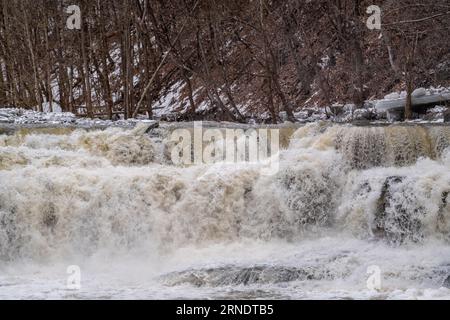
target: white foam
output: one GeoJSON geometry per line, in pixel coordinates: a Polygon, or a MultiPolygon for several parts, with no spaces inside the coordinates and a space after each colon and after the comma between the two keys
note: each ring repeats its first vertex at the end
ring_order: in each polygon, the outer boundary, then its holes
{"type": "Polygon", "coordinates": [[[413,130],[398,128],[354,128],[317,124],[305,126],[293,134],[289,148],[281,153],[280,173],[263,177],[257,167],[241,163],[225,166],[203,165],[180,167],[171,165],[159,140],[149,138],[140,130],[76,131],[57,135],[32,133],[0,137],[0,298],[211,298],[367,298],[400,299],[450,298],[450,290],[440,287],[450,271],[449,225],[450,157],[447,128],[417,128],[413,130]],[[82,272],[82,291],[69,292],[65,286],[67,265],[80,265],[82,272]],[[383,287],[377,292],[366,288],[367,268],[371,265],[380,266],[383,287]],[[252,283],[240,282],[253,267],[263,275],[252,283]],[[234,284],[219,285],[217,274],[230,276],[234,284]],[[192,282],[191,274],[198,274],[202,279],[199,285],[192,282]],[[282,276],[273,272],[284,272],[289,281],[274,281],[282,276]]]}

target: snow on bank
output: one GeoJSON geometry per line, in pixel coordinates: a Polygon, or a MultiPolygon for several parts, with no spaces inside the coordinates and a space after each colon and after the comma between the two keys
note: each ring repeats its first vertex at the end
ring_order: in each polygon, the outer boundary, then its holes
{"type": "MultiPolygon", "coordinates": [[[[11,125],[22,126],[33,125],[79,127],[120,127],[131,128],[140,123],[156,123],[157,121],[151,120],[137,119],[119,120],[115,121],[107,120],[83,118],[78,118],[74,114],[66,112],[60,113],[39,112],[30,110],[9,108],[5,109],[0,109],[0,125],[11,125]]],[[[376,124],[389,123],[385,113],[378,112],[375,108],[369,106],[363,109],[358,109],[351,105],[347,105],[338,107],[324,108],[315,107],[313,108],[306,108],[298,112],[294,113],[297,123],[308,123],[320,121],[325,121],[337,123],[350,123],[354,121],[359,121],[376,124]]],[[[428,112],[412,122],[419,123],[444,123],[443,113],[448,109],[442,106],[437,106],[428,110],[428,112]]],[[[253,118],[248,120],[248,124],[255,124],[265,120],[253,118]]],[[[288,121],[287,117],[282,111],[279,116],[282,121],[288,121]]]]}
{"type": "MultiPolygon", "coordinates": [[[[448,101],[450,101],[450,88],[437,88],[439,89],[431,88],[427,89],[423,88],[416,88],[412,93],[412,106],[419,107],[425,105],[436,104],[434,105],[444,104],[448,101]]],[[[400,110],[404,108],[406,103],[407,93],[404,91],[399,93],[398,92],[394,92],[387,95],[382,100],[377,100],[375,106],[377,110],[381,111],[400,110]]]]}
{"type": "Polygon", "coordinates": [[[10,108],[3,109],[0,109],[0,124],[31,125],[58,125],[90,127],[101,126],[110,127],[108,126],[127,127],[133,127],[138,123],[151,123],[156,121],[148,120],[136,119],[120,120],[116,121],[96,119],[80,118],[76,117],[73,113],[65,112],[39,112],[30,110],[10,108]]]}
{"type": "MultiPolygon", "coordinates": [[[[403,103],[406,92],[394,92],[387,95],[381,100],[366,101],[364,108],[357,108],[352,104],[336,104],[329,107],[306,107],[294,113],[297,122],[304,123],[320,121],[328,121],[338,123],[347,123],[355,121],[361,121],[375,123],[395,122],[400,120],[387,117],[387,110],[377,107],[384,104],[392,107],[392,103],[403,103]]],[[[108,127],[112,126],[125,127],[132,127],[141,122],[155,122],[151,120],[145,120],[141,118],[115,121],[95,119],[77,118],[74,114],[65,112],[40,112],[29,110],[0,107],[0,124],[31,125],[58,125],[90,127],[108,127]]],[[[155,115],[158,119],[165,115],[184,113],[188,108],[188,103],[183,100],[180,106],[181,94],[182,84],[176,83],[154,107],[155,115]]],[[[437,101],[434,108],[429,108],[419,115],[415,115],[416,119],[411,122],[424,123],[443,123],[448,115],[448,108],[444,105],[446,101],[437,101]]],[[[426,89],[422,88],[415,89],[413,96],[417,99],[427,99],[437,96],[450,96],[450,88],[431,88],[426,89]]],[[[248,117],[248,124],[270,121],[271,117],[267,112],[258,116],[248,117]]],[[[208,104],[204,102],[198,106],[197,111],[202,112],[208,110],[208,104]]],[[[282,121],[289,121],[285,112],[280,112],[279,116],[282,121]]]]}

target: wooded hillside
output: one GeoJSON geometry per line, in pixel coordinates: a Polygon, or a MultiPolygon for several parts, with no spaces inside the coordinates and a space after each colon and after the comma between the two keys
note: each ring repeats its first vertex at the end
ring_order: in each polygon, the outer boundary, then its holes
{"type": "Polygon", "coordinates": [[[271,122],[279,122],[279,112],[284,111],[291,120],[294,112],[311,105],[327,106],[337,102],[351,102],[361,107],[368,98],[380,97],[394,89],[411,90],[417,86],[446,85],[450,84],[450,43],[448,35],[450,27],[450,3],[446,0],[397,0],[375,1],[353,0],[133,0],[60,0],[0,0],[0,106],[7,106],[66,111],[110,118],[122,114],[126,119],[144,113],[151,117],[164,105],[161,100],[168,100],[178,120],[209,118],[225,120],[244,121],[250,116],[266,117],[271,122]],[[371,30],[365,25],[369,15],[365,10],[371,5],[381,6],[382,25],[380,30],[371,30]],[[66,21],[71,15],[66,8],[77,4],[81,10],[81,29],[68,30],[66,21]]]}

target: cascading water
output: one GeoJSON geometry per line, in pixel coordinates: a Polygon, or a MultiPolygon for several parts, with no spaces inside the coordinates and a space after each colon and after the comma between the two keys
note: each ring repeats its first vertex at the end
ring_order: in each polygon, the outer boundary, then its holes
{"type": "Polygon", "coordinates": [[[280,153],[280,169],[276,175],[262,175],[257,165],[238,163],[219,166],[211,165],[174,166],[169,159],[171,145],[167,133],[151,138],[143,125],[131,130],[114,128],[102,131],[18,132],[11,135],[0,135],[0,297],[89,298],[372,298],[450,298],[450,290],[443,287],[450,272],[450,126],[407,126],[363,127],[341,126],[318,123],[307,125],[295,131],[285,129],[290,138],[288,146],[280,153]],[[65,287],[68,265],[79,265],[82,272],[82,290],[72,292],[65,287]],[[377,266],[381,273],[381,289],[369,290],[366,284],[369,266],[377,266]]]}

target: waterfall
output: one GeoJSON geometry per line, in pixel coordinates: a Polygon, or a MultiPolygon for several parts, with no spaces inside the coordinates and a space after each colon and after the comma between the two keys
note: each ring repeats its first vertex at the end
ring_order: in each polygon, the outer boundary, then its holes
{"type": "Polygon", "coordinates": [[[430,274],[434,282],[425,285],[438,287],[450,266],[450,259],[435,256],[424,248],[436,247],[450,251],[450,126],[403,126],[357,127],[316,123],[282,132],[281,137],[287,140],[280,153],[280,169],[275,175],[262,175],[257,166],[242,162],[222,165],[200,164],[188,166],[174,165],[170,159],[172,144],[169,140],[170,130],[161,129],[157,135],[148,135],[141,125],[130,131],[118,128],[94,131],[82,130],[62,130],[57,132],[19,131],[9,135],[0,135],[0,268],[20,264],[26,261],[42,265],[81,259],[104,259],[136,254],[140,258],[178,256],[182,251],[203,252],[207,256],[221,257],[220,253],[236,252],[238,258],[208,266],[191,264],[179,271],[177,262],[157,272],[158,285],[171,286],[189,284],[198,287],[240,285],[258,285],[271,283],[311,281],[334,281],[355,277],[368,262],[387,263],[377,260],[380,256],[398,263],[384,266],[395,283],[404,278],[410,282],[430,274]],[[246,243],[253,248],[252,254],[266,256],[269,249],[273,258],[284,251],[301,250],[293,261],[302,261],[298,263],[283,262],[282,255],[269,265],[258,258],[246,265],[247,257],[235,250],[246,243]],[[421,271],[408,248],[412,246],[423,259],[429,258],[432,266],[421,271]],[[325,253],[331,242],[340,254],[325,253]],[[323,252],[314,259],[307,259],[308,253],[323,252]],[[355,255],[347,246],[356,246],[360,255],[355,255]]]}

